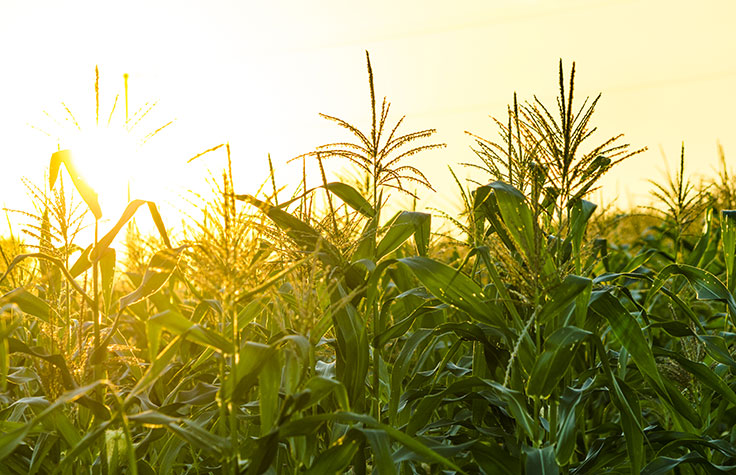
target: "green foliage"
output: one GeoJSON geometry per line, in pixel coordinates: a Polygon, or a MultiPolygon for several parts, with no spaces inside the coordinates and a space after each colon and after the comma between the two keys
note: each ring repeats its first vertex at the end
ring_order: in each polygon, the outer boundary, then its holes
{"type": "MultiPolygon", "coordinates": [[[[566,90],[560,67],[559,118],[537,101],[520,107],[515,101],[499,145],[479,139],[479,157],[493,181],[460,186],[465,214],[450,217],[466,235],[451,259],[443,259],[429,213],[401,209],[385,221],[382,188],[401,188],[408,177],[428,185],[420,170],[398,164],[402,158],[437,146],[418,146],[401,153],[399,147],[432,134],[429,130],[394,138],[396,127],[383,139],[388,105],[377,114],[371,65],[367,61],[373,118],[370,135],[334,117],[359,139],[357,144],[334,144],[302,157],[317,157],[322,185],[308,190],[306,175],[290,199],[280,199],[272,166],[269,193],[236,194],[229,144],[226,149],[229,167],[199,206],[203,216],[191,219],[182,243],[171,238],[154,202],[134,201],[102,237],[80,247],[62,230],[67,208],[43,197],[28,235],[39,242],[35,253],[20,249],[17,240],[3,241],[0,312],[0,461],[10,473],[465,473],[727,473],[736,467],[736,385],[733,215],[731,210],[701,212],[680,172],[671,190],[670,224],[632,233],[595,234],[603,222],[596,205],[584,199],[605,171],[630,153],[609,141],[582,153],[595,101],[574,111],[572,77],[566,90]],[[144,203],[153,216],[160,238],[150,252],[129,256],[125,270],[118,265],[116,238],[128,224],[144,203]],[[321,161],[330,154],[345,157],[366,172],[368,184],[328,182],[321,161]],[[314,194],[325,194],[324,209],[315,205],[314,194]],[[689,235],[702,220],[702,232],[689,235]]],[[[92,196],[84,186],[76,186],[88,206],[92,196]]]]}

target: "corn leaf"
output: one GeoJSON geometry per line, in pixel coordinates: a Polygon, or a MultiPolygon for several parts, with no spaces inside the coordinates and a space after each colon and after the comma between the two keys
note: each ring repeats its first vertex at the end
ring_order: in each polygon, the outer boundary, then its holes
{"type": "Polygon", "coordinates": [[[84,179],[77,169],[72,157],[72,152],[69,150],[61,150],[52,154],[49,166],[49,187],[53,189],[59,173],[61,164],[64,164],[70,177],[75,187],[97,220],[102,217],[102,212],[98,200],[98,195],[84,179]]]}

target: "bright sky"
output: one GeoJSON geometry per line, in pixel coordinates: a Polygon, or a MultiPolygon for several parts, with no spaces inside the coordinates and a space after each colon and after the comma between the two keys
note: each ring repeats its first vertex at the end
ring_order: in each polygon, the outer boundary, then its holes
{"type": "MultiPolygon", "coordinates": [[[[134,164],[115,151],[100,159],[127,163],[133,170],[133,197],[150,197],[175,206],[187,189],[205,190],[206,167],[217,170],[226,163],[222,149],[187,165],[187,158],[224,141],[231,142],[237,193],[250,193],[267,175],[267,153],[277,163],[277,181],[295,184],[299,165],[278,165],[319,145],[346,138],[341,129],[317,116],[319,112],[335,115],[367,129],[370,114],[364,50],[371,53],[378,97],[388,96],[395,120],[406,113],[403,132],[432,127],[449,147],[414,160],[439,191],[424,198],[423,204],[453,211],[457,203],[447,164],[467,176],[458,163],[475,159],[465,129],[490,138],[497,132],[488,116],[502,117],[515,90],[523,100],[537,94],[545,103],[554,104],[558,60],[577,63],[576,98],[604,93],[593,122],[599,126],[599,140],[621,132],[634,148],[649,146],[649,151],[620,166],[605,179],[603,192],[608,200],[618,196],[620,206],[645,204],[648,178],[659,178],[664,168],[663,149],[673,169],[683,140],[690,172],[712,174],[717,162],[717,140],[724,146],[727,159],[736,155],[736,38],[733,33],[736,3],[730,0],[674,1],[574,0],[306,2],[184,1],[69,2],[0,0],[0,149],[2,153],[0,207],[23,208],[29,203],[19,179],[23,175],[39,183],[57,142],[30,126],[63,135],[63,149],[73,142],[73,129],[61,102],[66,103],[84,129],[95,124],[94,67],[100,65],[101,121],[107,122],[115,95],[123,92],[123,73],[129,73],[130,115],[148,101],[159,104],[135,129],[142,136],[175,118],[175,123],[148,143],[145,158],[134,164]]],[[[124,187],[107,183],[98,185],[106,219],[117,220],[125,198],[124,187]]],[[[124,117],[123,103],[118,102],[112,123],[124,117]]],[[[110,164],[108,176],[126,175],[110,164]]]]}

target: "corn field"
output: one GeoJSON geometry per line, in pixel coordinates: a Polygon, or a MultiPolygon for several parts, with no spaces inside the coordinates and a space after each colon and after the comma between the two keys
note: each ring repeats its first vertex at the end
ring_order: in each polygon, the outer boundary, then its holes
{"type": "Polygon", "coordinates": [[[279,189],[274,168],[258,193],[244,194],[229,166],[176,241],[155,202],[133,200],[113,227],[102,228],[97,194],[82,178],[68,149],[51,154],[47,184],[28,184],[37,213],[27,213],[24,235],[0,240],[0,472],[37,474],[235,474],[624,473],[731,473],[736,471],[736,268],[736,217],[733,182],[726,169],[708,185],[695,185],[686,177],[684,145],[677,174],[653,184],[655,205],[637,213],[602,209],[588,199],[608,169],[638,154],[616,136],[596,143],[591,120],[598,99],[574,102],[574,64],[567,75],[559,63],[559,96],[555,105],[513,100],[493,139],[470,133],[475,152],[461,164],[476,180],[463,182],[451,168],[463,212],[397,210],[396,201],[433,188],[420,166],[425,152],[445,146],[433,141],[434,129],[405,133],[375,92],[370,59],[366,53],[371,123],[363,129],[335,116],[323,115],[351,139],[327,144],[295,159],[303,165],[303,179],[289,189],[279,189]],[[359,171],[359,180],[328,181],[325,166],[349,166],[359,171]],[[139,213],[151,214],[157,235],[141,237],[132,222],[139,213]],[[78,242],[83,225],[95,230],[92,242],[78,242]],[[319,186],[307,188],[307,173],[319,177],[319,186]]]}

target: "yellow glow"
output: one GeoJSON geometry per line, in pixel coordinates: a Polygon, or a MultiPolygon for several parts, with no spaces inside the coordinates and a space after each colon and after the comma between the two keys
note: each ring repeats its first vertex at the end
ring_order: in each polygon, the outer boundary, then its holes
{"type": "Polygon", "coordinates": [[[103,215],[102,220],[103,224],[117,221],[130,200],[139,199],[154,201],[161,207],[172,192],[172,184],[177,180],[177,175],[172,167],[163,160],[158,160],[136,136],[121,125],[112,125],[81,130],[64,137],[61,147],[70,149],[78,172],[97,194],[103,215]]]}
{"type": "MultiPolygon", "coordinates": [[[[673,8],[669,1],[553,0],[438,2],[393,2],[377,0],[358,9],[348,2],[221,2],[127,2],[124,9],[112,3],[35,1],[7,3],[0,16],[0,41],[18,46],[6,50],[0,100],[4,183],[0,206],[15,209],[28,207],[21,176],[38,183],[59,136],[61,147],[78,151],[65,132],[76,130],[60,102],[67,103],[84,130],[95,136],[109,135],[104,127],[119,93],[113,121],[121,129],[124,115],[123,73],[130,73],[130,118],[148,99],[160,103],[160,117],[145,119],[136,130],[136,140],[177,116],[176,125],[143,147],[137,173],[129,156],[109,145],[120,140],[81,137],[82,148],[98,149],[80,169],[99,193],[105,219],[116,219],[107,201],[125,202],[130,174],[132,197],[179,202],[178,195],[189,189],[206,192],[206,166],[216,171],[225,162],[221,150],[186,164],[187,159],[219,143],[231,142],[237,192],[253,192],[267,175],[266,156],[270,153],[277,166],[279,186],[298,183],[302,170],[297,162],[292,169],[279,164],[322,144],[344,139],[343,131],[318,117],[319,112],[335,115],[365,129],[369,115],[364,50],[371,51],[379,101],[385,95],[393,103],[391,118],[406,114],[405,130],[435,128],[448,149],[422,158],[420,167],[439,192],[423,195],[419,205],[448,209],[447,198],[457,193],[446,166],[453,166],[462,180],[470,173],[457,163],[475,161],[465,129],[491,139],[496,132],[488,115],[502,118],[515,90],[522,102],[536,95],[546,104],[555,104],[557,61],[577,62],[577,98],[604,94],[593,120],[600,139],[623,132],[634,148],[649,146],[649,151],[617,167],[604,178],[602,192],[609,198],[619,195],[623,206],[646,203],[649,187],[645,179],[659,177],[660,145],[674,161],[684,140],[687,154],[707,176],[717,164],[716,140],[723,144],[727,158],[734,155],[736,53],[730,23],[736,14],[736,2],[692,2],[673,8]],[[100,132],[93,132],[95,121],[94,65],[100,65],[100,132]]],[[[319,180],[319,171],[308,170],[308,180],[319,180]]]]}
{"type": "Polygon", "coordinates": [[[123,127],[99,127],[80,131],[70,137],[68,147],[72,152],[78,171],[89,185],[98,193],[101,207],[105,218],[115,218],[111,213],[117,214],[118,210],[124,208],[128,198],[128,185],[132,187],[135,179],[136,172],[141,166],[141,155],[134,139],[123,127]]]}

